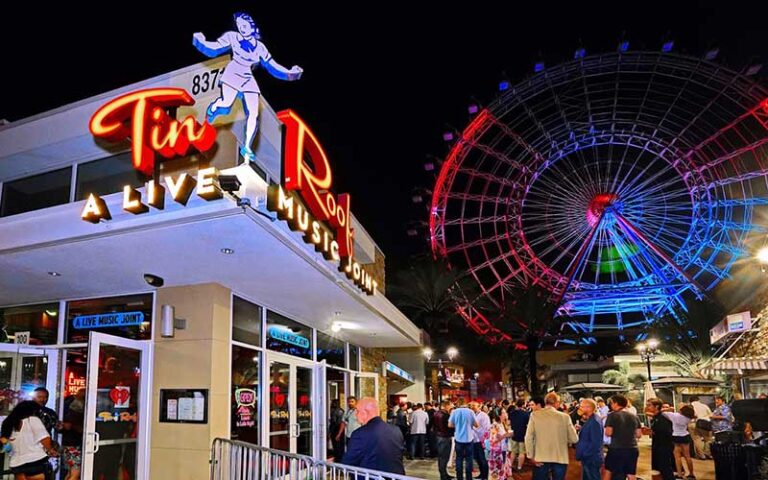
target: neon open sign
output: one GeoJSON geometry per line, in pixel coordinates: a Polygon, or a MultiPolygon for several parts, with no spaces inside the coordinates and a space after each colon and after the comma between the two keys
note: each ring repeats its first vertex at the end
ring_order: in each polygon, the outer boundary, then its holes
{"type": "Polygon", "coordinates": [[[73,320],[73,328],[78,329],[86,329],[112,327],[134,326],[142,324],[145,318],[143,312],[123,312],[119,313],[115,313],[77,316],[73,320]]]}

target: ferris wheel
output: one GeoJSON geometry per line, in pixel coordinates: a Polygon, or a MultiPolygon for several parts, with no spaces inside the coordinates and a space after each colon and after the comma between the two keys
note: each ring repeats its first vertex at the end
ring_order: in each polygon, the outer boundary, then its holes
{"type": "Polygon", "coordinates": [[[493,311],[503,308],[505,297],[520,288],[537,284],[550,292],[565,326],[582,335],[599,329],[639,327],[668,312],[684,310],[687,296],[701,297],[731,274],[736,261],[748,254],[750,236],[765,236],[768,216],[768,92],[746,72],[738,73],[710,60],[667,52],[627,51],[587,56],[580,52],[573,60],[540,71],[518,85],[500,84],[500,96],[488,107],[479,109],[465,129],[456,136],[438,175],[432,197],[429,223],[432,252],[468,277],[475,288],[456,292],[459,310],[474,330],[497,342],[510,338],[494,326],[493,311]]]}

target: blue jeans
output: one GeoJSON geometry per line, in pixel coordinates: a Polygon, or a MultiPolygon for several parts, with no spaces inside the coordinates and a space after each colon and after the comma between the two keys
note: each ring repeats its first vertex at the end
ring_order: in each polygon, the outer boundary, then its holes
{"type": "Polygon", "coordinates": [[[567,466],[566,464],[552,463],[545,463],[540,467],[535,467],[533,473],[533,480],[549,480],[551,471],[551,480],[564,480],[566,472],[567,466]]]}
{"type": "Polygon", "coordinates": [[[455,442],[456,466],[456,480],[464,480],[464,475],[466,472],[466,480],[472,480],[473,452],[473,443],[469,443],[455,442]]]}
{"type": "Polygon", "coordinates": [[[489,466],[485,454],[484,444],[481,442],[474,442],[474,460],[478,463],[479,469],[479,479],[487,480],[489,475],[489,466]]]}
{"type": "Polygon", "coordinates": [[[410,451],[411,457],[417,458],[423,458],[425,455],[424,448],[425,446],[426,434],[411,434],[411,442],[410,451]]]}
{"type": "Polygon", "coordinates": [[[582,480],[600,480],[601,474],[602,459],[591,459],[582,461],[582,480]]]}

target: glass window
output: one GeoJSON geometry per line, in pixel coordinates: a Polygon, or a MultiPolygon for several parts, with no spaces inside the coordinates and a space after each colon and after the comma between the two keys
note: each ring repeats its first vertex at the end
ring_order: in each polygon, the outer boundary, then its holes
{"type": "Polygon", "coordinates": [[[106,158],[78,165],[76,179],[76,200],[82,200],[87,198],[89,194],[106,195],[123,191],[125,184],[134,187],[141,187],[146,181],[145,177],[133,167],[131,151],[106,158]]]}
{"type": "Polygon", "coordinates": [[[260,445],[259,428],[259,407],[258,403],[259,397],[260,373],[260,353],[254,350],[237,346],[232,346],[232,372],[231,439],[260,445]]]}
{"type": "Polygon", "coordinates": [[[0,216],[8,216],[68,203],[70,194],[71,180],[71,168],[66,168],[9,182],[3,184],[2,201],[0,208],[0,216]]]}
{"type": "Polygon", "coordinates": [[[233,331],[232,336],[233,340],[257,346],[261,346],[262,307],[256,305],[237,297],[234,297],[233,304],[233,331]]]}
{"type": "Polygon", "coordinates": [[[317,334],[317,361],[326,360],[327,364],[341,367],[345,367],[345,356],[344,352],[345,346],[345,342],[318,331],[317,334]]]}
{"type": "Polygon", "coordinates": [[[57,343],[59,303],[33,305],[0,309],[0,343],[15,343],[16,332],[28,333],[29,337],[28,344],[33,345],[48,345],[57,343]]]}
{"type": "Polygon", "coordinates": [[[349,344],[349,368],[356,371],[360,369],[359,360],[360,358],[359,347],[349,344]]]}
{"type": "Polygon", "coordinates": [[[66,343],[78,343],[87,342],[90,331],[101,332],[121,337],[139,340],[151,339],[151,324],[153,298],[151,294],[125,296],[84,300],[69,302],[67,306],[66,343]]]}
{"type": "Polygon", "coordinates": [[[312,359],[312,330],[311,328],[289,319],[272,311],[267,311],[267,347],[268,349],[308,359],[312,359]]]}

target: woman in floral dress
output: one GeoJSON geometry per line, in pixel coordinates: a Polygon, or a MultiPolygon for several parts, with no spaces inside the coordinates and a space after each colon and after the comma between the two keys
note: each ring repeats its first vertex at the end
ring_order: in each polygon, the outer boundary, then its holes
{"type": "Polygon", "coordinates": [[[492,411],[489,415],[492,423],[489,434],[490,448],[490,453],[488,461],[490,474],[490,477],[495,480],[506,480],[512,478],[512,472],[509,463],[505,461],[505,453],[507,446],[507,438],[511,436],[512,432],[504,424],[498,414],[492,411]]]}

